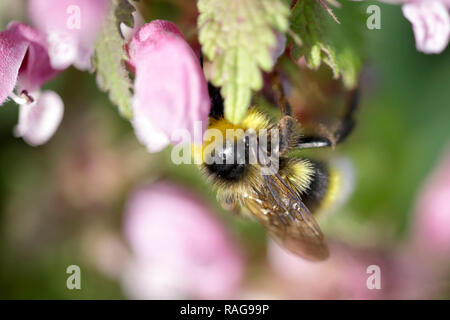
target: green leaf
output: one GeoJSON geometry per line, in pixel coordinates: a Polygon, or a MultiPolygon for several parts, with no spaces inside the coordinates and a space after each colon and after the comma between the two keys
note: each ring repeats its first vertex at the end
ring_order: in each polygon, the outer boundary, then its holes
{"type": "Polygon", "coordinates": [[[284,34],[288,28],[289,7],[285,0],[198,0],[198,7],[200,14],[198,21],[199,30],[199,40],[202,46],[202,50],[205,56],[214,63],[214,70],[212,78],[213,85],[221,87],[221,93],[225,100],[225,117],[234,124],[240,123],[246,113],[251,101],[252,92],[262,88],[263,82],[261,70],[268,72],[272,70],[274,62],[270,51],[276,46],[276,30],[284,34]]]}
{"type": "Polygon", "coordinates": [[[104,91],[108,92],[110,100],[119,108],[120,114],[128,119],[132,119],[132,110],[131,106],[132,96],[132,82],[125,66],[126,54],[124,50],[125,41],[122,36],[120,30],[120,24],[123,23],[131,27],[133,26],[132,12],[136,9],[126,0],[111,0],[110,6],[97,40],[93,60],[93,66],[97,74],[97,82],[99,87],[104,91]]]}
{"type": "Polygon", "coordinates": [[[335,9],[334,12],[342,24],[337,23],[320,3],[318,0],[303,0],[297,2],[292,11],[290,19],[290,27],[294,34],[300,38],[301,42],[297,41],[293,41],[292,54],[295,59],[298,59],[304,55],[308,66],[313,69],[317,69],[324,63],[328,65],[332,70],[335,78],[341,77],[346,87],[351,88],[357,85],[358,77],[362,64],[364,53],[364,38],[363,33],[366,28],[364,17],[360,5],[343,1],[341,9],[335,9]]]}

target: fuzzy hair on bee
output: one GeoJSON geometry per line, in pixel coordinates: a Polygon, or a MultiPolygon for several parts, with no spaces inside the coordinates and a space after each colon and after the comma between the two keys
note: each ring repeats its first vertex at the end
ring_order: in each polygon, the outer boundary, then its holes
{"type": "Polygon", "coordinates": [[[261,223],[267,230],[270,236],[291,252],[310,260],[322,260],[328,257],[328,250],[325,239],[315,219],[318,213],[332,206],[336,201],[344,179],[339,169],[324,162],[290,154],[292,150],[311,148],[329,147],[343,141],[354,126],[353,113],[355,107],[354,96],[350,103],[350,111],[345,114],[342,125],[333,137],[312,136],[304,134],[296,120],[288,115],[283,115],[277,123],[255,108],[250,108],[242,122],[238,125],[232,124],[223,117],[223,106],[218,89],[210,85],[209,89],[213,104],[208,130],[214,130],[227,138],[223,141],[218,142],[206,139],[200,149],[202,153],[200,165],[201,172],[217,191],[217,197],[224,207],[240,211],[261,223]],[[278,162],[277,171],[272,174],[263,174],[261,160],[252,163],[249,159],[251,154],[255,153],[261,143],[261,135],[271,135],[271,129],[277,129],[276,146],[269,144],[268,155],[276,154],[278,162]],[[249,144],[248,130],[255,132],[258,137],[256,147],[249,144]],[[229,129],[238,133],[230,137],[226,135],[229,129]],[[237,148],[238,143],[243,143],[244,149],[237,148]],[[208,147],[211,152],[203,153],[208,147]]]}
{"type": "MultiPolygon", "coordinates": [[[[330,179],[339,173],[330,170],[325,163],[305,158],[283,157],[280,157],[279,175],[287,182],[289,187],[304,198],[304,202],[309,204],[309,210],[318,209],[326,198],[330,199],[335,198],[328,191],[334,192],[338,187],[333,185],[339,179],[330,179]]],[[[218,198],[221,202],[228,203],[232,201],[241,206],[244,206],[243,195],[250,189],[258,190],[265,182],[263,176],[259,174],[259,169],[257,165],[241,164],[216,164],[218,163],[206,164],[204,161],[201,165],[201,171],[207,179],[218,191],[218,198]]],[[[257,133],[262,129],[269,129],[277,125],[269,118],[255,108],[251,108],[248,114],[240,125],[233,125],[224,118],[216,119],[212,119],[208,129],[217,129],[225,135],[225,131],[230,129],[234,130],[239,129],[245,131],[249,129],[254,129],[257,133]]],[[[294,141],[298,141],[301,136],[301,132],[297,126],[287,134],[289,141],[280,141],[280,149],[284,149],[286,153],[294,149],[294,141]]],[[[209,144],[207,143],[203,147],[202,151],[209,144]]]]}

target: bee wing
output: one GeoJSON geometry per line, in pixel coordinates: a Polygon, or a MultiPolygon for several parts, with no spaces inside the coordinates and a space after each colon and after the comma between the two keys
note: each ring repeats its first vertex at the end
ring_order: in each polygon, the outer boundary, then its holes
{"type": "Polygon", "coordinates": [[[249,195],[245,198],[246,206],[260,223],[265,227],[272,238],[287,249],[292,252],[307,259],[317,261],[326,259],[329,254],[327,245],[323,234],[313,216],[298,196],[285,182],[278,174],[264,176],[266,184],[262,190],[249,195]]]}

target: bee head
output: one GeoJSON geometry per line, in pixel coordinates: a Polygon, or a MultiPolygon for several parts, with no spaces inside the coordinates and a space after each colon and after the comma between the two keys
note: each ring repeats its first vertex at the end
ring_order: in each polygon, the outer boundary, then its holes
{"type": "Polygon", "coordinates": [[[242,179],[246,174],[249,164],[249,149],[248,136],[245,136],[239,139],[226,140],[221,144],[217,144],[211,151],[204,164],[209,173],[228,181],[237,181],[242,179]]]}

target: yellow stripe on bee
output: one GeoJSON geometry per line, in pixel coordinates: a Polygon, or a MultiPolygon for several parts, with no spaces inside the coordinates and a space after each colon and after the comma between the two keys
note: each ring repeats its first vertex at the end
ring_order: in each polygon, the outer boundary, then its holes
{"type": "Polygon", "coordinates": [[[318,207],[318,211],[322,211],[327,209],[331,207],[335,202],[336,201],[339,194],[342,182],[342,176],[341,172],[332,167],[329,167],[329,179],[327,191],[325,196],[321,203],[319,209],[318,207]]]}
{"type": "Polygon", "coordinates": [[[215,129],[220,130],[225,137],[226,134],[226,130],[235,130],[239,129],[246,130],[251,128],[258,132],[261,129],[268,129],[270,122],[266,116],[255,108],[250,108],[247,114],[243,120],[239,125],[235,125],[230,122],[224,118],[216,119],[212,119],[208,129],[215,129]]]}
{"type": "MultiPolygon", "coordinates": [[[[296,188],[300,194],[308,190],[314,174],[313,165],[306,159],[298,160],[298,158],[295,162],[288,165],[289,171],[282,175],[288,180],[292,187],[296,188]]],[[[329,177],[327,189],[324,198],[320,200],[318,206],[314,211],[315,216],[335,205],[336,201],[340,195],[342,183],[342,173],[335,168],[329,166],[328,171],[329,177]]]]}
{"type": "Polygon", "coordinates": [[[293,186],[301,193],[305,191],[309,186],[311,182],[311,178],[314,172],[312,165],[308,160],[304,159],[305,160],[298,160],[293,163],[289,166],[286,166],[289,168],[290,172],[287,173],[286,177],[293,186]]]}
{"type": "MultiPolygon", "coordinates": [[[[216,119],[212,119],[209,125],[208,130],[218,130],[222,134],[222,138],[225,139],[227,135],[227,130],[231,130],[235,132],[239,130],[245,131],[249,129],[253,129],[257,132],[261,129],[269,129],[270,125],[270,121],[264,114],[260,112],[255,108],[250,108],[246,116],[243,120],[240,125],[235,125],[228,121],[224,118],[216,119]]],[[[193,144],[191,150],[194,161],[194,163],[200,164],[205,161],[204,156],[204,151],[206,147],[210,144],[214,142],[214,134],[210,131],[213,135],[205,138],[203,145],[193,144]]]]}
{"type": "Polygon", "coordinates": [[[260,112],[255,108],[251,108],[248,113],[247,115],[242,122],[242,127],[246,130],[252,127],[255,131],[259,131],[261,129],[269,129],[270,125],[270,122],[268,118],[264,114],[260,112]]]}

